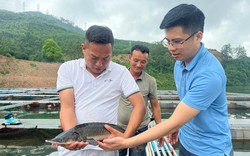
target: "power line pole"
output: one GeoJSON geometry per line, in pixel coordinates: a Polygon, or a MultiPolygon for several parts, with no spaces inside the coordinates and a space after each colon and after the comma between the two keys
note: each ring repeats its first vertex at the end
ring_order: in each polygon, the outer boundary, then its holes
{"type": "Polygon", "coordinates": [[[23,2],[23,12],[25,12],[25,2],[23,2]]]}
{"type": "Polygon", "coordinates": [[[40,4],[38,3],[37,7],[37,11],[40,12],[40,4]]]}

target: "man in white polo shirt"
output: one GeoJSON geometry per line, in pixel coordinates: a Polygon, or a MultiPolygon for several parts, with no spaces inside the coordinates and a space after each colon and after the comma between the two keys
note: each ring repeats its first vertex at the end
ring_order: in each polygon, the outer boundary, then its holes
{"type": "MultiPolygon", "coordinates": [[[[103,122],[117,124],[117,111],[120,97],[123,94],[129,99],[133,106],[133,110],[131,116],[128,126],[124,134],[118,134],[125,138],[132,136],[139,126],[146,111],[144,100],[135,81],[129,72],[125,67],[111,61],[114,41],[112,31],[107,27],[94,25],[87,30],[85,36],[85,41],[82,45],[82,50],[84,55],[84,59],[73,60],[63,63],[58,70],[57,89],[59,93],[61,105],[60,116],[61,125],[64,131],[69,129],[78,124],[93,122],[103,122]]],[[[88,142],[76,142],[58,148],[59,155],[67,155],[88,156],[92,155],[99,156],[114,156],[118,155],[118,151],[104,151],[97,146],[88,145],[88,142]]]]}

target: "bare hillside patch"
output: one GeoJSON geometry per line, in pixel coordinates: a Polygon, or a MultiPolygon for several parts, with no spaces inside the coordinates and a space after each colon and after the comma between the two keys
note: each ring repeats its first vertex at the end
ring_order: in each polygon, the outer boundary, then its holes
{"type": "Polygon", "coordinates": [[[56,87],[56,85],[57,71],[60,65],[60,63],[54,63],[36,62],[24,60],[20,60],[6,57],[4,56],[0,56],[0,88],[51,88],[56,87]]]}

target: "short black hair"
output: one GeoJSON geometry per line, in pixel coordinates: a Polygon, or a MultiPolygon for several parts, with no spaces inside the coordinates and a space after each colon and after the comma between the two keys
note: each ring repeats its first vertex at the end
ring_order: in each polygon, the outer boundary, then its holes
{"type": "Polygon", "coordinates": [[[135,49],[136,50],[143,52],[141,53],[148,53],[149,55],[149,51],[148,47],[147,47],[143,45],[134,45],[131,49],[131,55],[135,49]]]}
{"type": "Polygon", "coordinates": [[[87,44],[91,42],[103,44],[106,44],[111,43],[112,47],[114,44],[114,39],[113,34],[110,28],[109,28],[105,26],[94,25],[90,27],[89,27],[85,34],[85,43],[87,44]]]}
{"type": "Polygon", "coordinates": [[[203,32],[204,27],[204,23],[205,17],[202,11],[195,6],[196,5],[188,4],[181,4],[171,9],[165,16],[161,23],[160,28],[161,29],[166,29],[177,26],[181,26],[185,32],[193,33],[193,32],[197,31],[201,31],[203,32]]]}

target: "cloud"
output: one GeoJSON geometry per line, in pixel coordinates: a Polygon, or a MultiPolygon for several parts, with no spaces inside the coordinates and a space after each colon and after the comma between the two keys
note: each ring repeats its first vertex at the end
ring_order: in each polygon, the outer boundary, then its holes
{"type": "Polygon", "coordinates": [[[219,1],[215,0],[206,1],[188,0],[157,0],[159,1],[145,0],[136,1],[132,0],[111,0],[107,1],[99,0],[84,1],[80,0],[66,0],[62,1],[58,0],[49,0],[45,1],[39,0],[0,0],[0,9],[5,9],[18,12],[23,11],[23,6],[25,3],[25,11],[36,11],[38,10],[44,13],[48,13],[58,17],[62,17],[72,21],[81,28],[85,29],[94,24],[105,25],[111,28],[113,31],[115,38],[127,40],[136,40],[150,42],[160,41],[164,36],[164,31],[159,29],[161,21],[165,15],[170,9],[179,4],[182,3],[194,4],[203,11],[206,17],[205,24],[205,29],[203,41],[207,48],[216,49],[220,51],[223,45],[230,43],[232,47],[236,47],[240,45],[245,47],[249,57],[250,55],[250,29],[249,29],[250,1],[246,0],[223,0],[219,1]]]}

